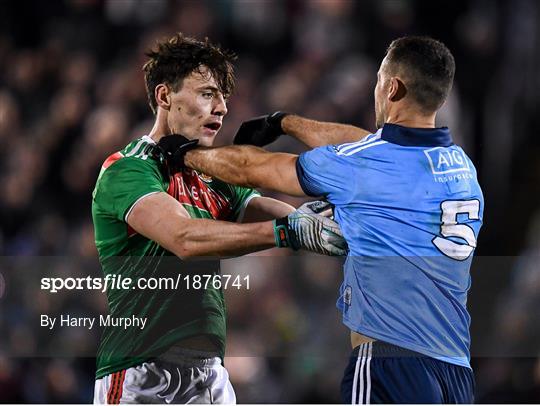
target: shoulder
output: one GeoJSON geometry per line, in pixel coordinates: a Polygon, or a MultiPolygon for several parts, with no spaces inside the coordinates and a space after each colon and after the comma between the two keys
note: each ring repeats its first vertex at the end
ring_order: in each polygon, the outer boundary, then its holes
{"type": "Polygon", "coordinates": [[[152,179],[158,182],[162,180],[163,176],[160,170],[158,161],[151,156],[150,151],[151,143],[144,139],[139,139],[130,143],[123,149],[112,154],[105,159],[101,167],[96,183],[96,187],[94,191],[94,197],[99,190],[110,189],[107,185],[111,186],[121,183],[138,183],[152,179]]]}
{"type": "Polygon", "coordinates": [[[131,167],[136,168],[158,168],[158,162],[151,154],[152,147],[154,145],[149,137],[146,136],[135,140],[130,143],[121,150],[114,153],[107,157],[103,163],[101,169],[102,172],[114,167],[115,170],[126,169],[131,167]]]}
{"type": "Polygon", "coordinates": [[[389,143],[381,139],[380,132],[368,135],[359,141],[348,143],[328,145],[316,148],[300,155],[299,160],[299,165],[313,165],[317,166],[333,164],[345,164],[351,161],[351,157],[357,158],[364,157],[379,147],[389,143]]]}
{"type": "Polygon", "coordinates": [[[128,157],[133,156],[133,157],[138,156],[136,157],[142,156],[148,153],[149,148],[156,144],[150,137],[145,135],[145,136],[136,139],[132,141],[128,144],[120,151],[124,156],[128,157]]]}
{"type": "Polygon", "coordinates": [[[349,143],[339,144],[334,145],[330,146],[333,150],[336,155],[344,157],[355,155],[367,150],[373,150],[374,147],[379,147],[388,144],[388,142],[382,139],[381,136],[382,132],[380,130],[375,133],[370,134],[358,141],[349,143]]]}

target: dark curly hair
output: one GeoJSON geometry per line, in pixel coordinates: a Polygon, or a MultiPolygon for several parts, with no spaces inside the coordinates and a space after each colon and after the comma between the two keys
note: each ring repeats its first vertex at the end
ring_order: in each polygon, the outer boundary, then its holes
{"type": "Polygon", "coordinates": [[[409,36],[394,40],[388,48],[386,56],[388,63],[389,73],[402,75],[410,95],[422,110],[426,112],[433,112],[439,109],[444,102],[452,86],[455,72],[455,63],[454,58],[449,49],[441,42],[429,37],[421,36],[409,36]]]}
{"type": "Polygon", "coordinates": [[[178,91],[182,84],[182,80],[195,70],[203,74],[202,68],[206,67],[215,79],[219,89],[226,99],[233,92],[235,82],[233,66],[232,62],[236,59],[236,55],[231,52],[223,50],[209,42],[208,38],[202,41],[177,33],[174,37],[157,43],[157,48],[146,53],[150,59],[144,65],[146,91],[151,109],[156,115],[157,105],[154,93],[156,86],[162,83],[171,86],[173,91],[178,91]]]}

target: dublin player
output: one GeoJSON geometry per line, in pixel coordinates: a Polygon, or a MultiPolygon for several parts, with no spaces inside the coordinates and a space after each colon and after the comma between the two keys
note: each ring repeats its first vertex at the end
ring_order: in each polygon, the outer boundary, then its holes
{"type": "MultiPolygon", "coordinates": [[[[344,255],[346,246],[336,223],[311,211],[306,205],[296,211],[288,204],[264,197],[252,189],[230,185],[193,170],[182,168],[181,156],[184,151],[197,145],[211,146],[227,113],[226,98],[233,88],[232,57],[207,41],[201,42],[178,34],[169,40],[159,43],[156,50],[148,54],[150,59],[144,67],[146,84],[150,105],[155,115],[155,124],[151,132],[110,156],[104,163],[94,190],[92,207],[96,244],[105,275],[118,274],[132,278],[164,278],[178,273],[189,274],[219,275],[217,261],[183,261],[188,257],[205,256],[237,255],[277,246],[311,250],[328,255],[344,255]],[[244,217],[276,220],[236,225],[244,217]]],[[[222,290],[211,284],[204,289],[153,290],[117,289],[107,291],[110,314],[114,317],[147,317],[146,329],[127,330],[108,327],[104,331],[98,353],[94,403],[235,403],[235,395],[221,362],[225,346],[225,308],[222,290]]]]}
{"type": "Polygon", "coordinates": [[[185,164],[235,184],[249,184],[295,195],[324,196],[335,205],[335,214],[350,247],[344,270],[344,279],[337,304],[343,315],[343,323],[350,329],[353,352],[342,382],[342,401],[349,403],[473,403],[474,379],[470,364],[470,319],[466,306],[471,263],[482,221],[484,204],[474,165],[461,148],[454,144],[448,127],[435,128],[435,117],[452,87],[455,67],[453,56],[444,44],[428,37],[405,37],[392,41],[380,66],[374,94],[377,131],[373,134],[351,126],[319,122],[281,113],[249,120],[240,127],[234,142],[261,146],[273,141],[283,133],[293,135],[315,149],[300,155],[271,153],[252,146],[229,146],[221,148],[198,148],[185,153],[185,164]]]}

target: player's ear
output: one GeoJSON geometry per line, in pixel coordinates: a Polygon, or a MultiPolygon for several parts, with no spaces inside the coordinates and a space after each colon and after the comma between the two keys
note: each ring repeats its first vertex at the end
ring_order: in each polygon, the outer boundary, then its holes
{"type": "Polygon", "coordinates": [[[155,97],[157,105],[157,106],[162,108],[166,110],[170,110],[171,103],[170,90],[168,86],[164,84],[158,84],[155,89],[155,97]]]}
{"type": "Polygon", "coordinates": [[[406,86],[402,80],[398,77],[391,77],[390,80],[390,84],[388,92],[388,99],[393,102],[396,102],[404,98],[407,92],[406,86]]]}

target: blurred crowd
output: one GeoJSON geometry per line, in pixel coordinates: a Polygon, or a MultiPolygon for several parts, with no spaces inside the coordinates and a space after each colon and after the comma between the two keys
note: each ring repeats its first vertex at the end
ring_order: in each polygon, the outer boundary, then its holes
{"type": "MultiPolygon", "coordinates": [[[[535,0],[499,1],[476,0],[427,2],[382,0],[276,0],[159,1],[155,0],[55,0],[0,2],[0,252],[5,257],[70,257],[69,266],[61,261],[65,274],[86,274],[79,261],[96,261],[90,210],[92,189],[104,158],[150,130],[153,118],[147,103],[142,71],[146,51],[158,40],[179,31],[200,38],[207,37],[238,54],[236,89],[228,104],[229,111],[216,143],[229,144],[238,126],[244,119],[278,110],[293,112],[317,119],[350,123],[374,130],[373,92],[378,66],[391,39],[407,34],[429,34],[447,43],[457,59],[455,88],[439,117],[439,124],[450,126],[456,138],[477,165],[486,200],[486,215],[477,253],[481,256],[503,255],[516,257],[490,275],[489,269],[473,275],[473,284],[489,280],[491,290],[476,317],[473,299],[473,334],[476,319],[486,327],[472,344],[516,348],[528,341],[528,349],[515,356],[481,357],[472,361],[477,370],[478,401],[540,402],[539,324],[540,272],[537,259],[540,254],[540,159],[539,117],[540,82],[536,73],[540,70],[540,6],[535,0]]],[[[223,268],[248,268],[258,281],[248,294],[229,293],[229,336],[227,365],[240,402],[338,402],[338,385],[348,352],[347,333],[334,306],[341,277],[339,264],[321,261],[309,256],[296,258],[288,272],[283,271],[287,263],[282,253],[272,252],[256,262],[225,263],[223,268]]],[[[84,337],[64,337],[61,342],[82,340],[84,357],[45,357],[51,335],[36,325],[35,316],[46,309],[100,312],[107,308],[102,296],[80,303],[68,294],[53,298],[31,289],[15,296],[8,288],[37,278],[4,266],[0,270],[0,402],[88,402],[92,400],[94,365],[92,354],[99,338],[97,331],[84,337]],[[13,348],[21,348],[21,354],[41,353],[40,357],[13,357],[13,348]]],[[[271,149],[298,153],[305,149],[297,142],[284,136],[271,149]]],[[[284,196],[277,196],[297,206],[301,201],[284,196]]]]}

